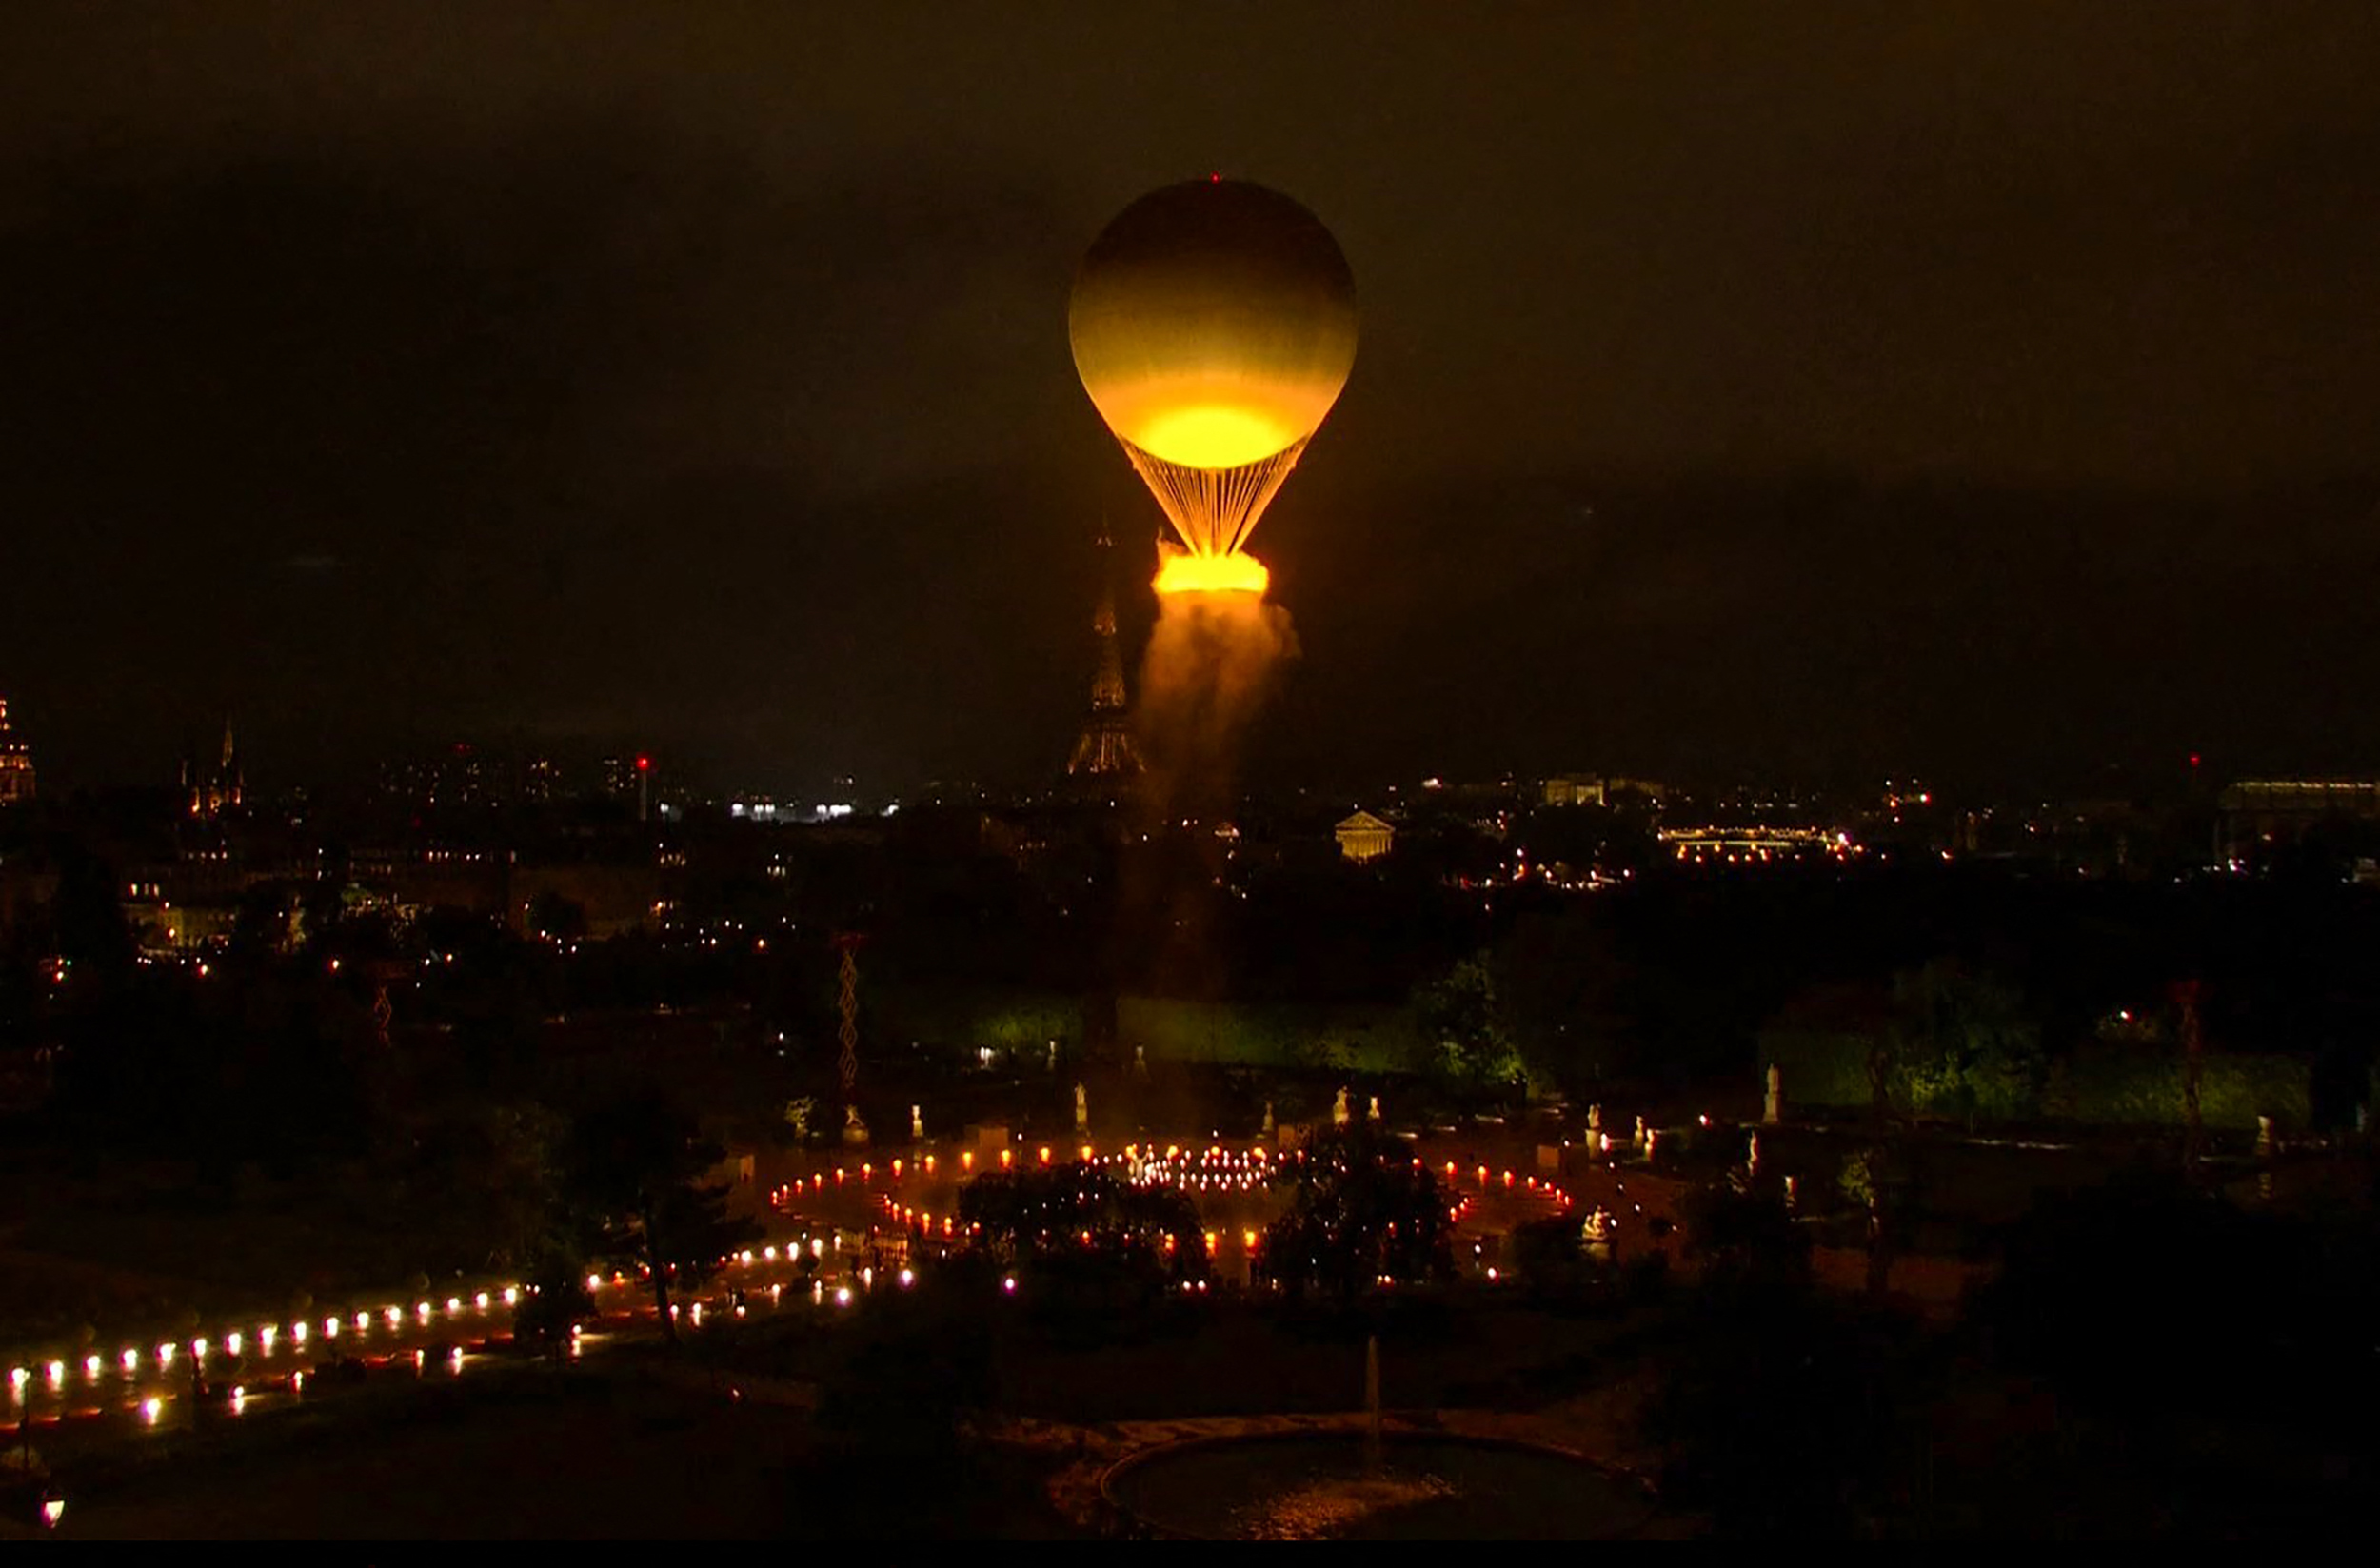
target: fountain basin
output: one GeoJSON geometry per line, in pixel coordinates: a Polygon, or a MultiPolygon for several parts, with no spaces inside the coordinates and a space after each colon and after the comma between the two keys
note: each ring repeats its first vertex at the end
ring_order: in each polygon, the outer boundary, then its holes
{"type": "Polygon", "coordinates": [[[1150,1535],[1190,1539],[1511,1540],[1610,1539],[1633,1535],[1653,1518],[1656,1500],[1643,1484],[1563,1450],[1509,1440],[1398,1428],[1383,1432],[1380,1470],[1369,1470],[1362,1430],[1309,1429],[1187,1439],[1134,1455],[1109,1469],[1100,1484],[1108,1504],[1150,1535]]]}

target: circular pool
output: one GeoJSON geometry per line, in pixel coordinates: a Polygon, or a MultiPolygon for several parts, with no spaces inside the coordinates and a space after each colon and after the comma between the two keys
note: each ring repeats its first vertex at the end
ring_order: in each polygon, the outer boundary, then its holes
{"type": "Polygon", "coordinates": [[[1105,1500],[1145,1529],[1161,1536],[1204,1539],[1542,1540],[1615,1538],[1639,1530],[1656,1512],[1652,1495],[1641,1484],[1562,1451],[1516,1442],[1407,1431],[1385,1432],[1378,1470],[1369,1467],[1360,1432],[1295,1431],[1276,1434],[1194,1439],[1151,1450],[1117,1464],[1101,1482],[1105,1500]]]}

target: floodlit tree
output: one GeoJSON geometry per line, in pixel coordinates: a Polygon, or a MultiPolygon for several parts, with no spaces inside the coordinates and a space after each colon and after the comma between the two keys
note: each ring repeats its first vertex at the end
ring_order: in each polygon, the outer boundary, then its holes
{"type": "Polygon", "coordinates": [[[1969,974],[1950,963],[1936,962],[1894,979],[1892,1023],[1876,1037],[1870,1058],[1871,1087],[1880,1113],[1896,1099],[1912,1112],[1932,1109],[1958,1115],[1972,1127],[1979,1115],[2008,1118],[2023,1115],[2035,1105],[2047,1071],[2037,1026],[2015,991],[1989,978],[1969,974]]]}
{"type": "Polygon", "coordinates": [[[1457,1083],[1474,1088],[1508,1084],[1521,1073],[1521,1060],[1504,1030],[1499,1015],[1493,973],[1484,959],[1473,958],[1457,963],[1445,975],[1418,988],[1412,1001],[1416,1023],[1432,1069],[1457,1083]]]}

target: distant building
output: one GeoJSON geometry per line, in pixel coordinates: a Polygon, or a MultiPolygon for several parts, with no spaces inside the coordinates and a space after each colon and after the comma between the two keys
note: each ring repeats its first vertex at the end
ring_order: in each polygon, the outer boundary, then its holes
{"type": "Polygon", "coordinates": [[[1366,811],[1359,810],[1337,824],[1334,833],[1343,859],[1356,863],[1365,863],[1389,854],[1393,843],[1394,830],[1389,823],[1366,811]]]}
{"type": "Polygon", "coordinates": [[[33,800],[35,792],[35,774],[29,748],[10,728],[5,698],[0,698],[0,805],[29,803],[33,800]]]}
{"type": "Polygon", "coordinates": [[[1603,781],[1598,776],[1561,776],[1545,779],[1541,784],[1541,804],[1550,806],[1601,806],[1606,804],[1603,781]]]}
{"type": "Polygon", "coordinates": [[[2224,790],[2219,803],[2225,814],[2251,821],[2269,820],[2275,822],[2326,818],[2380,818],[2380,780],[2250,780],[2234,783],[2224,790]]]}
{"type": "Polygon", "coordinates": [[[2239,781],[2227,787],[2218,799],[2220,853],[2236,862],[2261,846],[2296,844],[2319,832],[2350,827],[2359,839],[2369,839],[2372,824],[2380,822],[2380,781],[2338,779],[2271,779],[2239,781]]]}
{"type": "Polygon", "coordinates": [[[544,756],[530,756],[522,764],[522,797],[525,802],[538,805],[550,804],[562,798],[564,790],[560,770],[553,759],[544,756]]]}
{"type": "Polygon", "coordinates": [[[510,868],[506,890],[506,919],[514,929],[529,935],[545,934],[539,926],[560,915],[576,933],[600,941],[661,923],[672,908],[658,863],[633,864],[518,865],[510,868]]]}
{"type": "Polygon", "coordinates": [[[1632,802],[1658,805],[1669,793],[1661,784],[1651,780],[1590,775],[1571,775],[1547,778],[1540,783],[1539,803],[1548,806],[1616,806],[1632,802]]]}
{"type": "Polygon", "coordinates": [[[1760,864],[1829,856],[1840,862],[1864,854],[1864,846],[1854,843],[1848,833],[1815,826],[1757,825],[1713,826],[1661,829],[1657,839],[1678,861],[1691,864],[1760,864]]]}
{"type": "Polygon", "coordinates": [[[227,718],[218,753],[210,762],[194,751],[184,758],[181,772],[181,785],[187,815],[203,820],[214,820],[240,809],[245,800],[244,775],[230,721],[227,718]]]}

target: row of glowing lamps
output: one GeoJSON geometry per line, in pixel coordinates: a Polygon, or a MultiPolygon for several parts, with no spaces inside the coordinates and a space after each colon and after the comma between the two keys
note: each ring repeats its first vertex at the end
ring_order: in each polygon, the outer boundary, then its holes
{"type": "MultiPolygon", "coordinates": [[[[185,1354],[200,1366],[218,1350],[236,1360],[249,1346],[249,1339],[242,1330],[231,1330],[218,1342],[201,1335],[183,1344],[171,1341],[158,1343],[152,1354],[158,1371],[170,1371],[185,1354]]],[[[318,1334],[324,1341],[336,1340],[349,1326],[357,1336],[369,1331],[374,1315],[359,1311],[350,1318],[330,1315],[322,1320],[318,1334]]],[[[797,1243],[743,1251],[721,1261],[744,1265],[795,1259],[802,1247],[797,1243]]],[[[480,1290],[467,1300],[476,1311],[517,1307],[522,1292],[520,1285],[507,1285],[497,1291],[480,1290]]],[[[253,1345],[261,1356],[273,1356],[284,1337],[282,1326],[268,1323],[255,1331],[253,1345]]],[[[12,1366],[8,1379],[14,1401],[24,1404],[35,1375],[31,1366],[12,1366]]],[[[68,1360],[52,1358],[42,1366],[41,1375],[50,1392],[63,1391],[69,1370],[68,1360]]],[[[123,1376],[137,1376],[149,1358],[138,1347],[126,1347],[115,1360],[123,1376]]],[[[309,1320],[289,1323],[286,1338],[292,1346],[305,1347],[318,1333],[309,1320]]],[[[108,1370],[109,1360],[95,1352],[83,1358],[80,1368],[88,1380],[95,1381],[108,1370]]],[[[410,1313],[418,1325],[428,1325],[439,1312],[436,1302],[422,1300],[410,1313]]],[[[162,1415],[164,1399],[151,1395],[137,1405],[144,1418],[153,1423],[162,1415]]],[[[401,1328],[408,1313],[402,1306],[388,1305],[380,1315],[389,1329],[401,1328]]],[[[625,1281],[626,1276],[591,1274],[585,1280],[590,1292],[625,1281]]],[[[460,1315],[466,1305],[465,1297],[449,1296],[444,1304],[446,1316],[460,1315]]],[[[805,1241],[814,1258],[824,1257],[825,1239],[807,1238],[805,1241]]],[[[840,1287],[834,1296],[838,1305],[849,1305],[853,1296],[848,1287],[840,1287]]],[[[245,1388],[231,1390],[231,1406],[236,1414],[245,1402],[245,1388]]],[[[689,1304],[689,1317],[697,1326],[703,1321],[703,1307],[699,1301],[689,1304]]],[[[904,1288],[914,1281],[912,1271],[903,1267],[898,1276],[904,1288]]],[[[459,1365],[466,1354],[459,1345],[450,1351],[450,1360],[459,1365]]],[[[863,1285],[873,1286],[873,1268],[862,1269],[863,1285]]],[[[823,1283],[813,1284],[813,1299],[823,1300],[823,1283]]],[[[783,1283],[771,1286],[771,1300],[782,1299],[783,1283]]],[[[303,1372],[293,1375],[293,1387],[302,1387],[303,1372]]],[[[423,1364],[424,1353],[415,1351],[415,1365],[423,1364]]],[[[678,1316],[680,1304],[672,1303],[671,1313],[678,1316]]]]}
{"type": "MultiPolygon", "coordinates": [[[[1161,1158],[1142,1159],[1138,1145],[1129,1145],[1123,1153],[1100,1157],[1088,1143],[1077,1151],[1081,1165],[1128,1165],[1142,1185],[1175,1184],[1200,1190],[1249,1191],[1265,1185],[1279,1166],[1260,1146],[1243,1156],[1215,1144],[1184,1162],[1180,1145],[1167,1145],[1161,1158]]],[[[1475,1209],[1478,1198],[1499,1184],[1504,1191],[1536,1195],[1564,1211],[1573,1207],[1573,1197],[1557,1183],[1504,1169],[1499,1181],[1489,1165],[1479,1163],[1472,1171],[1479,1192],[1462,1196],[1448,1211],[1450,1221],[1458,1223],[1475,1209]]],[[[889,1220],[932,1234],[936,1227],[935,1217],[928,1211],[900,1204],[890,1193],[880,1195],[876,1202],[889,1220]]],[[[1203,1232],[1204,1249],[1210,1257],[1217,1255],[1222,1239],[1220,1231],[1203,1232]]],[[[1241,1247],[1253,1256],[1260,1240],[1258,1230],[1242,1229],[1241,1247]]],[[[945,1214],[940,1221],[941,1235],[949,1239],[959,1234],[955,1218],[945,1214]]],[[[1451,1185],[1465,1174],[1458,1162],[1449,1161],[1442,1173],[1451,1185]]],[[[1055,1152],[1045,1145],[1037,1151],[1039,1165],[1052,1165],[1055,1152]]],[[[1009,1151],[1002,1150],[999,1161],[1003,1171],[1013,1164],[1009,1151]]],[[[1080,1232],[1081,1244],[1092,1244],[1093,1232],[1080,1232]]],[[[796,1181],[780,1193],[800,1191],[803,1182],[796,1181]]],[[[839,1184],[847,1173],[838,1168],[833,1177],[839,1184]]],[[[823,1191],[824,1177],[808,1179],[823,1191]]],[[[969,1224],[967,1235],[980,1234],[981,1225],[969,1224]]],[[[1492,1281],[1500,1271],[1491,1266],[1486,1273],[1492,1281]]],[[[1014,1292],[1014,1280],[1003,1280],[1004,1289],[1014,1292]]],[[[1416,1170],[1425,1166],[1418,1156],[1412,1162],[1416,1170]]],[[[1175,1243],[1169,1235],[1164,1241],[1169,1251],[1175,1243]]],[[[895,1161],[892,1170],[898,1177],[901,1163],[895,1161]]]]}
{"type": "MultiPolygon", "coordinates": [[[[1130,1145],[1121,1154],[1099,1157],[1087,1142],[1074,1152],[1079,1162],[1086,1164],[1129,1164],[1141,1173],[1144,1185],[1177,1180],[1222,1183],[1239,1179],[1252,1186],[1268,1172],[1267,1156],[1261,1148],[1245,1157],[1233,1155],[1217,1144],[1199,1158],[1199,1168],[1176,1174],[1171,1169],[1183,1154],[1180,1145],[1166,1145],[1160,1160],[1153,1144],[1145,1160],[1139,1145],[1130,1145]]],[[[824,1194],[830,1187],[843,1187],[856,1175],[863,1186],[874,1181],[879,1167],[864,1161],[856,1168],[841,1166],[796,1179],[772,1192],[773,1202],[781,1206],[807,1193],[824,1194]]],[[[939,1173],[938,1156],[926,1155],[911,1162],[896,1158],[883,1168],[897,1181],[908,1173],[931,1177],[939,1173]]],[[[1002,1148],[983,1169],[1010,1172],[1017,1166],[1016,1151],[1002,1148]]],[[[1035,1152],[1035,1164],[1049,1168],[1059,1156],[1053,1145],[1041,1145],[1035,1152]]],[[[970,1150],[958,1156],[961,1175],[977,1175],[977,1154],[970,1150]]]]}
{"type": "MultiPolygon", "coordinates": [[[[1152,1144],[1144,1157],[1140,1144],[1127,1145],[1121,1153],[1101,1156],[1086,1142],[1073,1151],[1081,1165],[1126,1165],[1142,1185],[1178,1184],[1207,1190],[1251,1190],[1267,1182],[1280,1167],[1260,1145],[1243,1155],[1216,1143],[1185,1160],[1181,1146],[1168,1143],[1160,1154],[1152,1144]]],[[[1553,1182],[1479,1163],[1466,1172],[1458,1161],[1448,1161],[1441,1172],[1451,1185],[1469,1176],[1482,1192],[1500,1182],[1503,1189],[1542,1194],[1561,1207],[1571,1207],[1571,1195],[1553,1182]]],[[[840,1166],[781,1185],[772,1196],[780,1206],[805,1193],[843,1186],[854,1172],[840,1166]]],[[[909,1163],[896,1158],[885,1167],[893,1181],[902,1179],[906,1169],[931,1176],[938,1171],[938,1157],[928,1155],[909,1163]]],[[[887,1212],[932,1226],[930,1214],[900,1206],[884,1195],[878,1201],[887,1212]]],[[[1611,1135],[1590,1136],[1590,1151],[1609,1157],[1619,1144],[1611,1135]]],[[[1048,1144],[1035,1150],[1035,1163],[1045,1169],[1053,1165],[1058,1152],[1048,1144]]],[[[997,1169],[1007,1173],[1015,1168],[1015,1151],[1002,1148],[997,1155],[997,1169]]],[[[863,1186],[874,1181],[878,1167],[863,1161],[856,1170],[863,1186]]],[[[975,1173],[976,1154],[967,1151],[959,1157],[962,1173],[975,1173]]],[[[949,1216],[944,1216],[943,1235],[956,1232],[949,1216]]],[[[1413,1167],[1421,1169],[1425,1161],[1416,1157],[1413,1167]]]]}
{"type": "MultiPolygon", "coordinates": [[[[1175,1184],[1200,1191],[1252,1191],[1265,1184],[1279,1167],[1260,1145],[1244,1155],[1214,1145],[1184,1161],[1181,1146],[1168,1144],[1160,1156],[1153,1145],[1145,1159],[1138,1144],[1101,1158],[1089,1143],[1075,1150],[1080,1162],[1086,1165],[1125,1165],[1143,1185],[1175,1184]]],[[[1466,1172],[1458,1161],[1448,1161],[1441,1172],[1451,1186],[1469,1175],[1481,1195],[1499,1185],[1507,1192],[1537,1194],[1565,1212],[1574,1206],[1573,1196],[1555,1182],[1481,1163],[1466,1172]]],[[[937,1228],[936,1217],[929,1211],[901,1204],[886,1193],[877,1202],[889,1220],[931,1235],[937,1228]]],[[[781,1204],[806,1189],[823,1193],[829,1184],[828,1174],[820,1172],[779,1188],[776,1197],[781,1204]]],[[[886,1168],[896,1181],[909,1168],[934,1175],[938,1158],[928,1154],[909,1166],[897,1158],[886,1168]]],[[[1475,1196],[1467,1195],[1449,1210],[1450,1221],[1459,1223],[1475,1206],[1475,1196]]],[[[955,1239],[959,1233],[955,1217],[945,1213],[939,1221],[940,1235],[955,1239]]],[[[1036,1164],[1047,1169],[1057,1158],[1054,1148],[1044,1144],[1036,1150],[1036,1164]]],[[[1003,1148],[996,1156],[999,1170],[1014,1169],[1014,1152],[1003,1148]]],[[[1259,1238],[1254,1230],[1242,1231],[1242,1246],[1253,1255],[1259,1238]]],[[[1218,1251],[1221,1233],[1209,1231],[1203,1237],[1210,1257],[1218,1251]]],[[[831,1176],[832,1185],[843,1186],[851,1174],[848,1167],[836,1167],[831,1176]]],[[[858,1172],[863,1184],[873,1181],[876,1166],[863,1161],[858,1172]]],[[[970,1152],[960,1155],[961,1170],[973,1174],[977,1158],[970,1152]]],[[[1616,1223],[1616,1218],[1597,1211],[1598,1233],[1616,1223]]],[[[1597,1152],[1609,1156],[1616,1141],[1605,1134],[1597,1152]]],[[[1499,1271],[1490,1266],[1487,1277],[1495,1280],[1499,1271]]],[[[1413,1166],[1422,1169],[1424,1161],[1416,1157],[1413,1166]]],[[[1004,1288],[1014,1291],[1013,1280],[1003,1280],[1004,1288]]],[[[1092,1239],[1086,1231],[1081,1238],[1086,1246],[1092,1239]]]]}
{"type": "MultiPolygon", "coordinates": [[[[373,1315],[360,1311],[349,1320],[335,1316],[324,1318],[319,1333],[324,1340],[335,1340],[349,1322],[357,1335],[368,1331],[373,1315]]],[[[478,1291],[470,1300],[475,1309],[486,1311],[499,1300],[508,1309],[519,1302],[520,1286],[506,1286],[500,1292],[478,1291]]],[[[282,1338],[281,1326],[268,1324],[256,1330],[254,1345],[262,1356],[273,1355],[282,1338]]],[[[8,1377],[12,1394],[19,1402],[25,1401],[33,1374],[30,1368],[21,1365],[12,1367],[8,1377]]],[[[159,1371],[170,1371],[186,1348],[170,1341],[156,1345],[153,1360],[159,1371]]],[[[64,1387],[69,1364],[62,1359],[50,1360],[42,1369],[48,1388],[56,1392],[64,1387]]],[[[188,1341],[187,1351],[194,1364],[201,1365],[218,1349],[216,1342],[202,1335],[188,1341]]],[[[124,1376],[137,1376],[146,1359],[140,1348],[127,1347],[116,1360],[124,1376]]],[[[221,1353],[237,1360],[249,1343],[243,1331],[233,1330],[222,1337],[221,1353]]],[[[305,1346],[316,1333],[308,1320],[288,1324],[288,1340],[294,1346],[305,1346]]],[[[107,1368],[107,1360],[96,1353],[83,1359],[82,1369],[88,1380],[96,1380],[107,1368]]],[[[146,1419],[153,1422],[163,1411],[163,1399],[151,1395],[138,1406],[146,1419]]],[[[413,1309],[417,1322],[427,1324],[436,1313],[435,1304],[425,1300],[413,1309]]],[[[391,1304],[383,1314],[388,1328],[400,1327],[407,1315],[403,1308],[391,1304]]],[[[460,1313],[466,1304],[462,1297],[449,1297],[445,1304],[448,1316],[460,1313]]],[[[244,1389],[233,1389],[232,1399],[235,1412],[244,1401],[244,1389]]],[[[451,1357],[459,1362],[464,1352],[458,1346],[451,1357]]],[[[590,1276],[590,1287],[599,1281],[590,1276]]]]}

